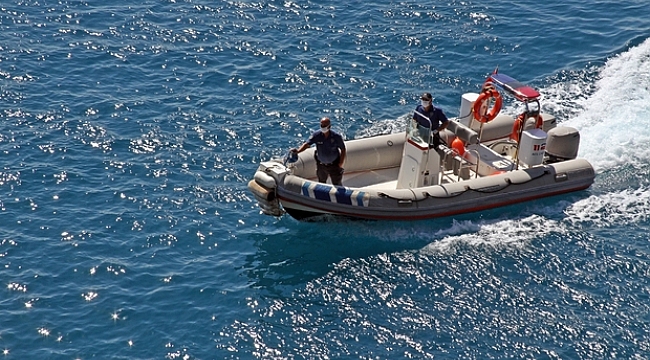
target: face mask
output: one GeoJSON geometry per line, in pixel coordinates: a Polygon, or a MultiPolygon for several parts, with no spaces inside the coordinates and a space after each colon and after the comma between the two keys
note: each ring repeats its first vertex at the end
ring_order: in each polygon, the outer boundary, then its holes
{"type": "Polygon", "coordinates": [[[430,101],[422,100],[421,101],[422,106],[426,107],[430,105],[431,103],[430,101]]]}
{"type": "Polygon", "coordinates": [[[322,133],[328,133],[330,128],[330,126],[326,126],[328,127],[321,127],[320,129],[322,133]]]}

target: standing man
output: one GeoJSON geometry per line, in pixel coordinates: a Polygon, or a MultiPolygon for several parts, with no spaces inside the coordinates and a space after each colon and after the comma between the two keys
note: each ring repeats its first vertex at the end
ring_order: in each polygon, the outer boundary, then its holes
{"type": "Polygon", "coordinates": [[[421,97],[421,104],[416,107],[413,117],[413,119],[417,121],[420,126],[431,129],[432,138],[430,143],[436,150],[442,142],[439,132],[445,129],[448,125],[448,119],[441,109],[432,105],[432,95],[429,93],[424,93],[421,97]]]}
{"type": "Polygon", "coordinates": [[[310,147],[312,144],[316,144],[315,158],[317,163],[317,176],[319,182],[325,183],[329,175],[333,185],[342,186],[343,166],[346,156],[346,148],[342,136],[331,129],[331,120],[327,117],[323,117],[320,121],[320,130],[315,131],[306,142],[301,145],[298,149],[291,149],[292,152],[300,153],[310,147]]]}

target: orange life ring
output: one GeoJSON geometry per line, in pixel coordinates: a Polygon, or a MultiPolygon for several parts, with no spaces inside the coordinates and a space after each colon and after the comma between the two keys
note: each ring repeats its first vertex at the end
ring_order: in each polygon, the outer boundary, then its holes
{"type": "MultiPolygon", "coordinates": [[[[519,136],[528,117],[526,113],[523,113],[518,116],[513,125],[512,131],[510,135],[510,139],[515,140],[513,141],[519,142],[519,136]]],[[[535,124],[535,128],[539,129],[543,129],[543,117],[539,114],[535,116],[536,123],[535,124]]]]}
{"type": "Polygon", "coordinates": [[[488,86],[489,87],[484,87],[484,89],[474,103],[473,108],[473,113],[474,119],[482,123],[486,123],[491,121],[497,116],[501,109],[502,105],[502,98],[499,92],[495,88],[488,86]],[[493,98],[495,101],[494,106],[488,112],[486,108],[483,112],[482,109],[486,102],[489,98],[493,98]]]}

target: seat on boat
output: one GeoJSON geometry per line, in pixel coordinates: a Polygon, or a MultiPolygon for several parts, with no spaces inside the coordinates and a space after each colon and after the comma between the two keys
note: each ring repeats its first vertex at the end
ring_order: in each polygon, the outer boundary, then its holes
{"type": "Polygon", "coordinates": [[[507,138],[511,134],[515,118],[511,116],[507,115],[498,115],[495,119],[488,123],[484,123],[481,130],[481,124],[477,121],[473,121],[471,125],[472,129],[478,132],[481,131],[481,135],[481,142],[487,142],[503,138],[507,138]]]}
{"type": "Polygon", "coordinates": [[[441,135],[441,136],[449,146],[454,137],[460,138],[466,145],[472,145],[478,143],[479,140],[478,135],[475,131],[471,129],[457,121],[449,121],[449,124],[446,129],[441,135]]]}

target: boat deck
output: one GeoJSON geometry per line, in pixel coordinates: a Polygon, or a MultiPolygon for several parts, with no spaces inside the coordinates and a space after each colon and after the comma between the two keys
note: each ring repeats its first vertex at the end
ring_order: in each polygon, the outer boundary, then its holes
{"type": "MultiPolygon", "coordinates": [[[[362,172],[357,172],[344,175],[343,182],[344,186],[355,188],[379,190],[393,190],[397,188],[397,180],[399,168],[395,167],[395,168],[384,169],[362,172]]],[[[458,174],[457,170],[455,175],[454,170],[447,170],[441,173],[441,184],[453,183],[464,180],[458,174]]],[[[474,178],[476,175],[472,169],[467,168],[467,172],[465,174],[465,178],[474,178]]]]}
{"type": "Polygon", "coordinates": [[[372,189],[395,189],[399,170],[398,166],[393,168],[381,169],[375,170],[349,173],[345,173],[342,182],[347,187],[372,189]]]}

